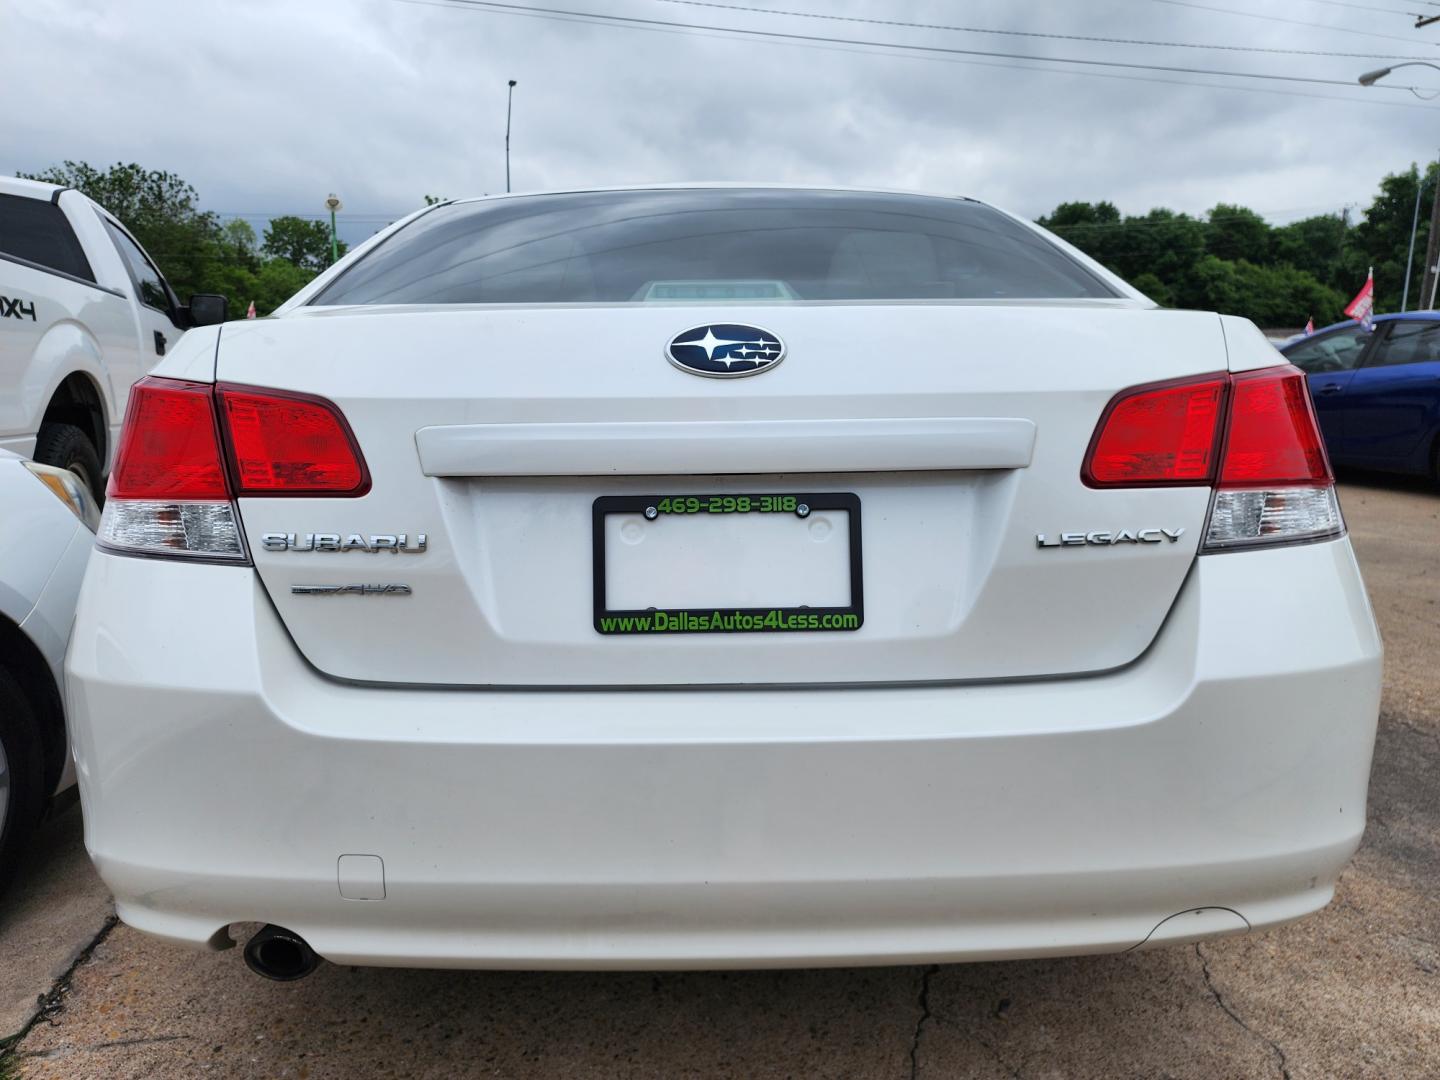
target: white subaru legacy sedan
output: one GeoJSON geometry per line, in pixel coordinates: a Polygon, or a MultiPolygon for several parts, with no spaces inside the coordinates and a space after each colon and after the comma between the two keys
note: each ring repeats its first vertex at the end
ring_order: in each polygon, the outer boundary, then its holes
{"type": "Polygon", "coordinates": [[[230,923],[269,923],[246,949],[252,968],[277,979],[305,975],[320,957],[351,964],[516,968],[697,967],[930,962],[1113,951],[1266,927],[1322,908],[1363,832],[1382,654],[1303,379],[1245,319],[1163,309],[1041,229],[974,200],[880,192],[707,185],[526,195],[444,203],[397,222],[266,319],[193,330],[133,392],[66,668],[89,848],[127,923],[171,940],[222,948],[230,923]]]}

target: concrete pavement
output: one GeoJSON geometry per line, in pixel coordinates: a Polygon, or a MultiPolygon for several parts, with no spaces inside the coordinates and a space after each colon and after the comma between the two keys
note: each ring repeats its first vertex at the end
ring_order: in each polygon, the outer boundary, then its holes
{"type": "Polygon", "coordinates": [[[39,1012],[38,998],[45,996],[105,927],[113,911],[109,896],[84,851],[80,810],[76,804],[44,825],[35,838],[14,889],[0,899],[0,1046],[25,1029],[39,1012]]]}

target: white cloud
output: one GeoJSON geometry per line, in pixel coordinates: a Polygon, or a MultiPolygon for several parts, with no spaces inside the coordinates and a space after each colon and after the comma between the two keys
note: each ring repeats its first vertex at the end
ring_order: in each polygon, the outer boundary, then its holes
{"type": "MultiPolygon", "coordinates": [[[[129,160],[179,173],[198,188],[204,205],[227,214],[317,213],[328,191],[346,200],[346,234],[357,240],[431,194],[455,196],[502,190],[505,81],[516,78],[513,170],[517,189],[693,179],[758,179],[907,187],[972,194],[1034,216],[1067,199],[1108,199],[1135,213],[1157,204],[1198,213],[1218,201],[1243,203],[1282,218],[1369,201],[1381,176],[1433,151],[1436,112],[1393,90],[1270,85],[1345,101],[1037,70],[1005,61],[946,62],[692,33],[650,32],[380,0],[129,1],[35,0],[8,10],[0,55],[8,105],[0,124],[0,170],[34,170],[70,157],[100,164],[129,160]]],[[[1004,2],[752,0],[802,10],[1062,33],[1438,57],[1436,31],[1412,32],[1405,16],[1308,3],[1251,2],[1244,10],[1313,23],[1302,27],[1139,0],[1004,2]],[[1414,37],[1402,42],[1351,36],[1327,25],[1414,37]]],[[[1101,45],[744,14],[639,0],[547,0],[550,6],[663,19],[1012,52],[1296,74],[1350,80],[1381,60],[1101,45]]],[[[1174,82],[1215,83],[1200,76],[1156,74],[1174,82]]]]}

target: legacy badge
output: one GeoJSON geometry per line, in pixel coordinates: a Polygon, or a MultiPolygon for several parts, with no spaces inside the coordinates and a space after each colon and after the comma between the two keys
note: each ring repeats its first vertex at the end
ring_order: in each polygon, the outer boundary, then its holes
{"type": "Polygon", "coordinates": [[[1144,528],[1136,530],[1067,532],[1051,535],[1036,533],[1036,546],[1040,548],[1067,546],[1113,546],[1119,544],[1160,544],[1166,541],[1173,543],[1178,542],[1185,530],[1181,527],[1176,529],[1158,528],[1144,528]]]}

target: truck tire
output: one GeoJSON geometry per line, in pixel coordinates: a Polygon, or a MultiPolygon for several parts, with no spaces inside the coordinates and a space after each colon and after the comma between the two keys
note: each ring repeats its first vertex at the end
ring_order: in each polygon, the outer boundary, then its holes
{"type": "Polygon", "coordinates": [[[40,817],[44,804],[42,751],[34,712],[27,698],[7,671],[0,666],[0,894],[4,891],[14,874],[24,849],[40,817]]]}
{"type": "Polygon", "coordinates": [[[60,422],[46,422],[41,425],[33,455],[34,460],[74,472],[85,484],[99,504],[103,501],[102,469],[97,449],[86,434],[79,428],[71,424],[60,422]]]}

